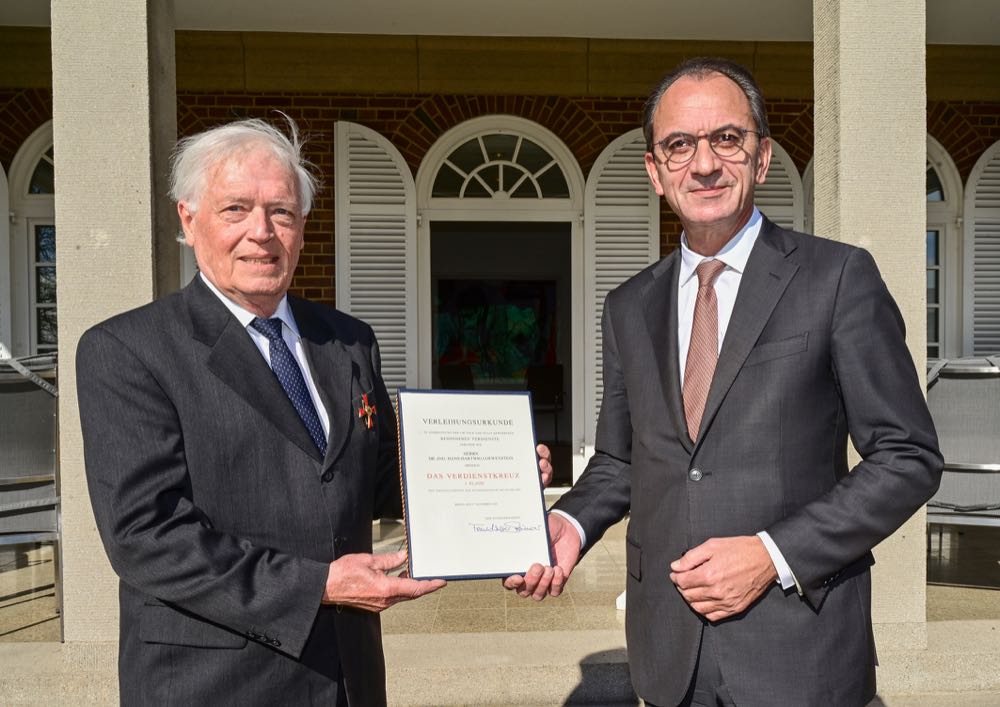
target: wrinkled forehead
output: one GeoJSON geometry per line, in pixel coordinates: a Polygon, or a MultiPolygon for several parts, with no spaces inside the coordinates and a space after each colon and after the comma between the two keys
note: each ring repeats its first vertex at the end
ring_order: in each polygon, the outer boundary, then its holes
{"type": "Polygon", "coordinates": [[[736,83],[722,74],[711,73],[704,76],[685,76],[680,78],[665,91],[658,104],[653,119],[654,138],[661,138],[673,132],[684,132],[694,134],[712,131],[725,126],[752,127],[752,116],[750,103],[747,97],[736,83]]]}

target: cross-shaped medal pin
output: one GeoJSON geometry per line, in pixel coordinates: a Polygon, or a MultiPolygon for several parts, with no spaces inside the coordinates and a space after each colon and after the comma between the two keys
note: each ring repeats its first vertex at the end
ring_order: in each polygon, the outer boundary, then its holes
{"type": "Polygon", "coordinates": [[[365,420],[365,425],[367,429],[372,429],[374,425],[374,421],[373,418],[376,413],[376,406],[369,403],[367,394],[363,394],[361,405],[358,409],[358,417],[365,420]]]}

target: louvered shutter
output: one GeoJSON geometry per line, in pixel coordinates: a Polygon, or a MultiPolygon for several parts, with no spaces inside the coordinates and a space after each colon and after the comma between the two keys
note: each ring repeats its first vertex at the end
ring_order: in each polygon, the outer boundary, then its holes
{"type": "Polygon", "coordinates": [[[997,145],[974,186],[973,203],[972,247],[973,257],[973,356],[994,355],[1000,353],[1000,145],[997,145]]]}
{"type": "Polygon", "coordinates": [[[336,160],[336,302],[338,308],[363,320],[372,326],[378,338],[382,362],[382,374],[390,394],[394,395],[399,386],[416,386],[416,330],[415,259],[416,227],[415,188],[410,170],[400,154],[389,141],[369,128],[348,122],[337,122],[335,154],[336,160]]]}
{"type": "Polygon", "coordinates": [[[770,220],[783,228],[800,231],[804,229],[804,205],[802,181],[794,164],[787,152],[772,139],[772,157],[764,184],[755,186],[755,204],[770,220]]]}
{"type": "Polygon", "coordinates": [[[603,393],[603,368],[601,322],[604,300],[608,292],[659,257],[659,209],[656,195],[651,186],[644,165],[645,145],[641,130],[636,129],[616,139],[599,156],[587,180],[585,196],[586,211],[585,220],[585,320],[586,370],[584,443],[589,446],[594,444],[597,418],[603,393]]]}

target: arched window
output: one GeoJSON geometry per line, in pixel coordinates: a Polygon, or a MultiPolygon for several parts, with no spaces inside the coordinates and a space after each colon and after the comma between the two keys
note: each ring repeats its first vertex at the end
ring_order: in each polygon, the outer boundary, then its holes
{"type": "MultiPolygon", "coordinates": [[[[510,115],[484,115],[465,121],[441,135],[422,160],[416,177],[417,227],[415,267],[416,296],[420,336],[416,344],[420,384],[430,386],[457,371],[463,386],[483,387],[528,385],[528,368],[532,368],[534,384],[543,379],[556,384],[556,412],[535,418],[539,438],[559,442],[564,461],[556,463],[561,473],[583,467],[583,425],[585,365],[584,321],[589,309],[588,289],[593,277],[585,285],[584,178],[576,158],[560,137],[533,121],[510,115]],[[530,363],[521,368],[484,367],[472,361],[478,353],[454,357],[455,336],[438,337],[453,322],[458,292],[471,285],[479,288],[487,303],[497,301],[496,292],[533,291],[532,301],[545,304],[524,309],[528,318],[552,314],[542,340],[546,345],[532,352],[530,363]]],[[[512,358],[497,358],[509,364],[512,358]]]]}
{"type": "Polygon", "coordinates": [[[927,331],[927,358],[932,359],[962,355],[961,332],[961,260],[960,235],[956,227],[958,222],[958,210],[962,202],[962,189],[957,168],[945,149],[934,138],[927,136],[926,190],[927,210],[926,229],[927,331]]]}
{"type": "Polygon", "coordinates": [[[514,133],[489,133],[475,136],[457,147],[446,157],[434,180],[431,194],[433,198],[533,199],[570,197],[569,188],[564,174],[557,161],[547,150],[528,138],[514,133]]]}
{"type": "Polygon", "coordinates": [[[11,192],[10,207],[13,215],[11,229],[11,272],[12,294],[11,321],[11,348],[14,356],[55,351],[58,345],[58,331],[56,313],[56,261],[57,245],[54,212],[55,183],[52,126],[51,121],[38,129],[25,141],[12,162],[10,180],[11,192]]]}

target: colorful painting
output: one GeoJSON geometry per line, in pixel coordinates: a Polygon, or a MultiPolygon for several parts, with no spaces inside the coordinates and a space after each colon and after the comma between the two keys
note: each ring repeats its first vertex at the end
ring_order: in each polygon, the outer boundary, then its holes
{"type": "Polygon", "coordinates": [[[435,357],[438,367],[469,367],[476,387],[523,382],[527,366],[557,363],[556,281],[552,280],[500,280],[440,279],[438,283],[436,298],[436,326],[435,357]]]}

